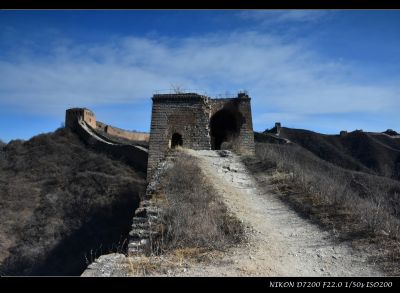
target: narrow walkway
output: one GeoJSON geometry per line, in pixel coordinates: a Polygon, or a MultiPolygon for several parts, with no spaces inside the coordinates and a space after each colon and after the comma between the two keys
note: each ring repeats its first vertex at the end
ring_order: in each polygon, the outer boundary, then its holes
{"type": "Polygon", "coordinates": [[[113,143],[109,141],[105,140],[99,136],[93,131],[89,128],[85,121],[81,120],[78,121],[79,125],[88,133],[97,140],[103,143],[111,145],[118,145],[115,143],[113,143]]]}
{"type": "Polygon", "coordinates": [[[258,186],[251,174],[249,174],[238,156],[228,151],[199,151],[187,150],[187,152],[199,159],[202,170],[219,192],[228,207],[251,231],[248,246],[234,248],[229,251],[220,262],[210,265],[195,265],[179,275],[186,276],[378,276],[383,274],[367,262],[367,256],[353,250],[345,243],[337,244],[333,241],[331,234],[302,218],[281,201],[276,195],[262,191],[258,186]]]}

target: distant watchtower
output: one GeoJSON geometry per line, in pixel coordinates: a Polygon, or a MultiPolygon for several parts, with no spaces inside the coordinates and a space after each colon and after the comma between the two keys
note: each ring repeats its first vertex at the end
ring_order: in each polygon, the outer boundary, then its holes
{"type": "Polygon", "coordinates": [[[246,93],[239,93],[236,98],[212,99],[206,96],[193,93],[180,93],[178,94],[157,94],[153,96],[153,100],[151,126],[149,145],[149,153],[147,179],[150,179],[159,162],[163,159],[168,150],[179,146],[196,150],[226,149],[230,149],[240,154],[254,154],[254,136],[253,131],[250,98],[246,93]]]}
{"type": "Polygon", "coordinates": [[[279,137],[281,128],[281,123],[280,122],[276,122],[275,125],[276,131],[276,135],[278,135],[279,137]]]}
{"type": "Polygon", "coordinates": [[[66,110],[66,113],[65,126],[69,128],[74,129],[75,128],[75,124],[77,120],[81,120],[85,121],[88,125],[95,129],[96,127],[96,119],[95,115],[91,110],[84,108],[72,108],[66,110]]]}

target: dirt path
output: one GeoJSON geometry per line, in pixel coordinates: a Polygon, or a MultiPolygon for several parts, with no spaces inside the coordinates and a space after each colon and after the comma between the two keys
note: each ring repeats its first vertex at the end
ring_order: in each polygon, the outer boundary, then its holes
{"type": "Polygon", "coordinates": [[[215,264],[193,265],[183,272],[173,275],[192,276],[331,276],[378,276],[383,274],[372,265],[367,263],[367,256],[353,250],[345,243],[335,244],[330,233],[323,231],[318,227],[301,217],[287,206],[273,193],[263,192],[238,157],[230,152],[225,152],[226,156],[221,156],[217,151],[198,151],[186,150],[192,155],[200,159],[202,169],[220,193],[228,207],[249,229],[249,241],[247,245],[229,250],[223,258],[215,264]]]}

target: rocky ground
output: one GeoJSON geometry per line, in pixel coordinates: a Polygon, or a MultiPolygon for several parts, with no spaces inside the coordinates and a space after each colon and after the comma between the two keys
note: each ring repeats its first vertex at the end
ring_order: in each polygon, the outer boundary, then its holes
{"type": "MultiPolygon", "coordinates": [[[[238,156],[228,151],[201,151],[185,150],[199,159],[204,175],[213,183],[231,212],[245,224],[248,237],[246,243],[232,248],[227,251],[207,255],[201,260],[179,259],[176,254],[161,256],[150,259],[144,257],[128,258],[119,254],[114,254],[101,257],[86,270],[83,276],[118,276],[141,275],[176,276],[380,276],[384,274],[368,261],[369,255],[364,252],[353,250],[347,242],[338,242],[332,234],[322,230],[316,225],[301,217],[280,200],[274,192],[258,186],[253,176],[248,172],[238,156]],[[139,268],[138,263],[146,266],[146,270],[139,268]]],[[[264,180],[268,182],[267,174],[264,180]]]]}

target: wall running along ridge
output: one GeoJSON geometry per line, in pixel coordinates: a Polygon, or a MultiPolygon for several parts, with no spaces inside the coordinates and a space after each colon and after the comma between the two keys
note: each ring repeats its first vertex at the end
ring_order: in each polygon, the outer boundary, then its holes
{"type": "Polygon", "coordinates": [[[103,136],[94,128],[87,123],[87,118],[83,115],[87,109],[79,109],[76,108],[72,109],[68,109],[66,115],[66,121],[65,125],[77,133],[81,139],[91,146],[98,150],[103,151],[112,155],[115,157],[122,158],[135,168],[143,172],[147,171],[148,150],[141,146],[120,143],[103,136]]]}
{"type": "Polygon", "coordinates": [[[239,154],[254,154],[254,141],[250,97],[244,93],[239,93],[236,98],[214,99],[194,93],[179,93],[177,94],[158,94],[153,96],[151,127],[150,134],[123,130],[97,121],[93,112],[84,108],[74,108],[66,110],[66,125],[80,134],[88,143],[117,156],[124,157],[131,163],[137,166],[142,170],[147,171],[147,180],[150,181],[160,162],[163,161],[169,150],[177,145],[194,150],[231,149],[239,154]],[[149,149],[139,146],[141,141],[149,143],[149,149]]]}
{"type": "Polygon", "coordinates": [[[104,132],[112,136],[119,137],[127,140],[138,141],[144,141],[148,142],[150,134],[149,133],[133,131],[130,131],[118,128],[117,127],[105,124],[97,120],[96,125],[96,130],[99,130],[104,132]]]}

